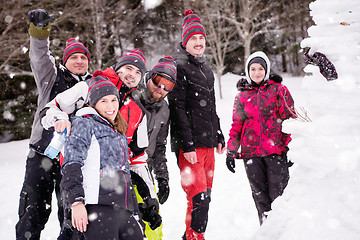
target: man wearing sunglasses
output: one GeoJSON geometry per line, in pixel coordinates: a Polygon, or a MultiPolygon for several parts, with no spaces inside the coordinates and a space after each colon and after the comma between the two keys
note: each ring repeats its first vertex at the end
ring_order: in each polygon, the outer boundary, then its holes
{"type": "Polygon", "coordinates": [[[185,223],[186,227],[183,238],[188,240],[192,239],[203,240],[207,224],[211,190],[213,181],[215,160],[214,149],[220,154],[225,151],[225,141],[220,126],[220,122],[216,110],[214,88],[214,76],[211,68],[205,62],[204,54],[206,42],[206,33],[199,17],[190,10],[186,10],[183,22],[182,41],[175,52],[174,57],[178,67],[177,78],[177,83],[173,90],[168,97],[169,101],[171,125],[171,146],[178,159],[178,163],[181,173],[181,185],[187,196],[187,210],[185,223]]]}
{"type": "Polygon", "coordinates": [[[141,102],[147,111],[149,145],[146,151],[148,155],[148,163],[150,170],[154,171],[155,176],[158,182],[159,189],[158,194],[159,201],[162,205],[166,201],[169,195],[169,188],[168,183],[169,177],[166,162],[167,162],[165,154],[166,150],[166,145],[169,126],[169,116],[170,114],[168,104],[164,99],[173,89],[176,83],[176,77],[177,73],[175,61],[170,57],[165,57],[160,59],[150,72],[145,76],[146,87],[141,90],[141,102]]]}

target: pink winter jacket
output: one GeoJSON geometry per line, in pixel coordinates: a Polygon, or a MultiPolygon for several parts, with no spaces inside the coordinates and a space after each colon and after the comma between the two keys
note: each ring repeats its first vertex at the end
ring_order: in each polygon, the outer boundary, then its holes
{"type": "Polygon", "coordinates": [[[240,157],[244,159],[254,157],[261,157],[273,154],[281,154],[285,151],[286,147],[291,140],[290,134],[286,134],[282,132],[282,123],[285,119],[297,117],[294,111],[294,102],[290,93],[284,85],[269,80],[264,82],[259,86],[252,86],[248,85],[236,95],[233,110],[233,123],[229,134],[228,147],[228,152],[236,153],[241,146],[240,157]]]}

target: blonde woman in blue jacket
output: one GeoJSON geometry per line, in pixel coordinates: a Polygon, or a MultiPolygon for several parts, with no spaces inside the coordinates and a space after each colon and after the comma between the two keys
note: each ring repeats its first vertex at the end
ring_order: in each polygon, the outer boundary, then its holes
{"type": "Polygon", "coordinates": [[[111,239],[132,240],[143,239],[142,229],[139,223],[138,206],[130,177],[127,138],[124,134],[126,130],[126,123],[119,113],[119,95],[118,90],[106,77],[98,76],[91,80],[89,88],[89,107],[81,108],[72,120],[72,131],[66,142],[64,152],[64,162],[61,169],[63,176],[61,183],[62,192],[65,198],[65,203],[71,208],[72,216],[72,225],[79,231],[84,233],[85,239],[111,239]]]}

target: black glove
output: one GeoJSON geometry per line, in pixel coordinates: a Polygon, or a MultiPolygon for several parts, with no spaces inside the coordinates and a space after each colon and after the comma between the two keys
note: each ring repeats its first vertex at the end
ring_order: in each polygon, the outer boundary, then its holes
{"type": "Polygon", "coordinates": [[[228,155],[227,155],[226,159],[226,163],[227,167],[229,170],[230,171],[233,173],[235,173],[235,160],[234,156],[228,155]]]}
{"type": "Polygon", "coordinates": [[[139,205],[139,209],[142,215],[142,219],[147,222],[148,222],[151,229],[154,230],[160,226],[162,222],[162,218],[159,214],[159,208],[158,201],[154,198],[150,198],[152,199],[144,199],[144,203],[140,203],[139,205]]]}
{"type": "Polygon", "coordinates": [[[335,80],[339,77],[338,76],[336,69],[332,62],[327,58],[325,54],[319,52],[315,52],[311,57],[309,54],[310,48],[309,48],[305,51],[304,56],[305,63],[312,64],[319,67],[320,71],[320,73],[329,81],[335,80]]]}
{"type": "Polygon", "coordinates": [[[169,187],[168,180],[164,178],[159,178],[158,180],[157,178],[158,184],[158,192],[157,194],[159,201],[160,204],[163,204],[168,198],[170,190],[169,187]]]}
{"type": "Polygon", "coordinates": [[[46,10],[41,9],[38,9],[28,12],[29,21],[35,25],[36,27],[40,27],[41,28],[45,27],[51,22],[54,20],[54,15],[49,15],[46,10]]]}

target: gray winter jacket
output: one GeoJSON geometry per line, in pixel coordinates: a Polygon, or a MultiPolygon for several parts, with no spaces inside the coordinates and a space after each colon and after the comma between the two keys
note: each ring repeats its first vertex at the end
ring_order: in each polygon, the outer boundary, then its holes
{"type": "Polygon", "coordinates": [[[169,175],[167,167],[166,150],[167,139],[169,127],[169,117],[170,113],[169,108],[167,102],[163,100],[159,102],[152,102],[148,93],[144,88],[141,92],[141,104],[145,107],[147,116],[148,136],[149,140],[149,144],[146,150],[148,157],[147,163],[148,163],[150,170],[154,172],[156,179],[163,178],[169,181],[169,175]]]}
{"type": "Polygon", "coordinates": [[[41,117],[40,115],[46,103],[53,99],[57,94],[73,86],[78,82],[91,77],[88,73],[83,76],[79,76],[72,74],[63,66],[60,64],[58,68],[55,63],[55,59],[51,54],[49,47],[49,38],[44,38],[40,39],[30,36],[30,49],[29,54],[31,67],[38,90],[38,98],[37,103],[38,107],[35,114],[32,129],[30,140],[30,146],[35,150],[41,153],[43,152],[51,140],[53,131],[44,130],[40,123],[41,117]]]}

